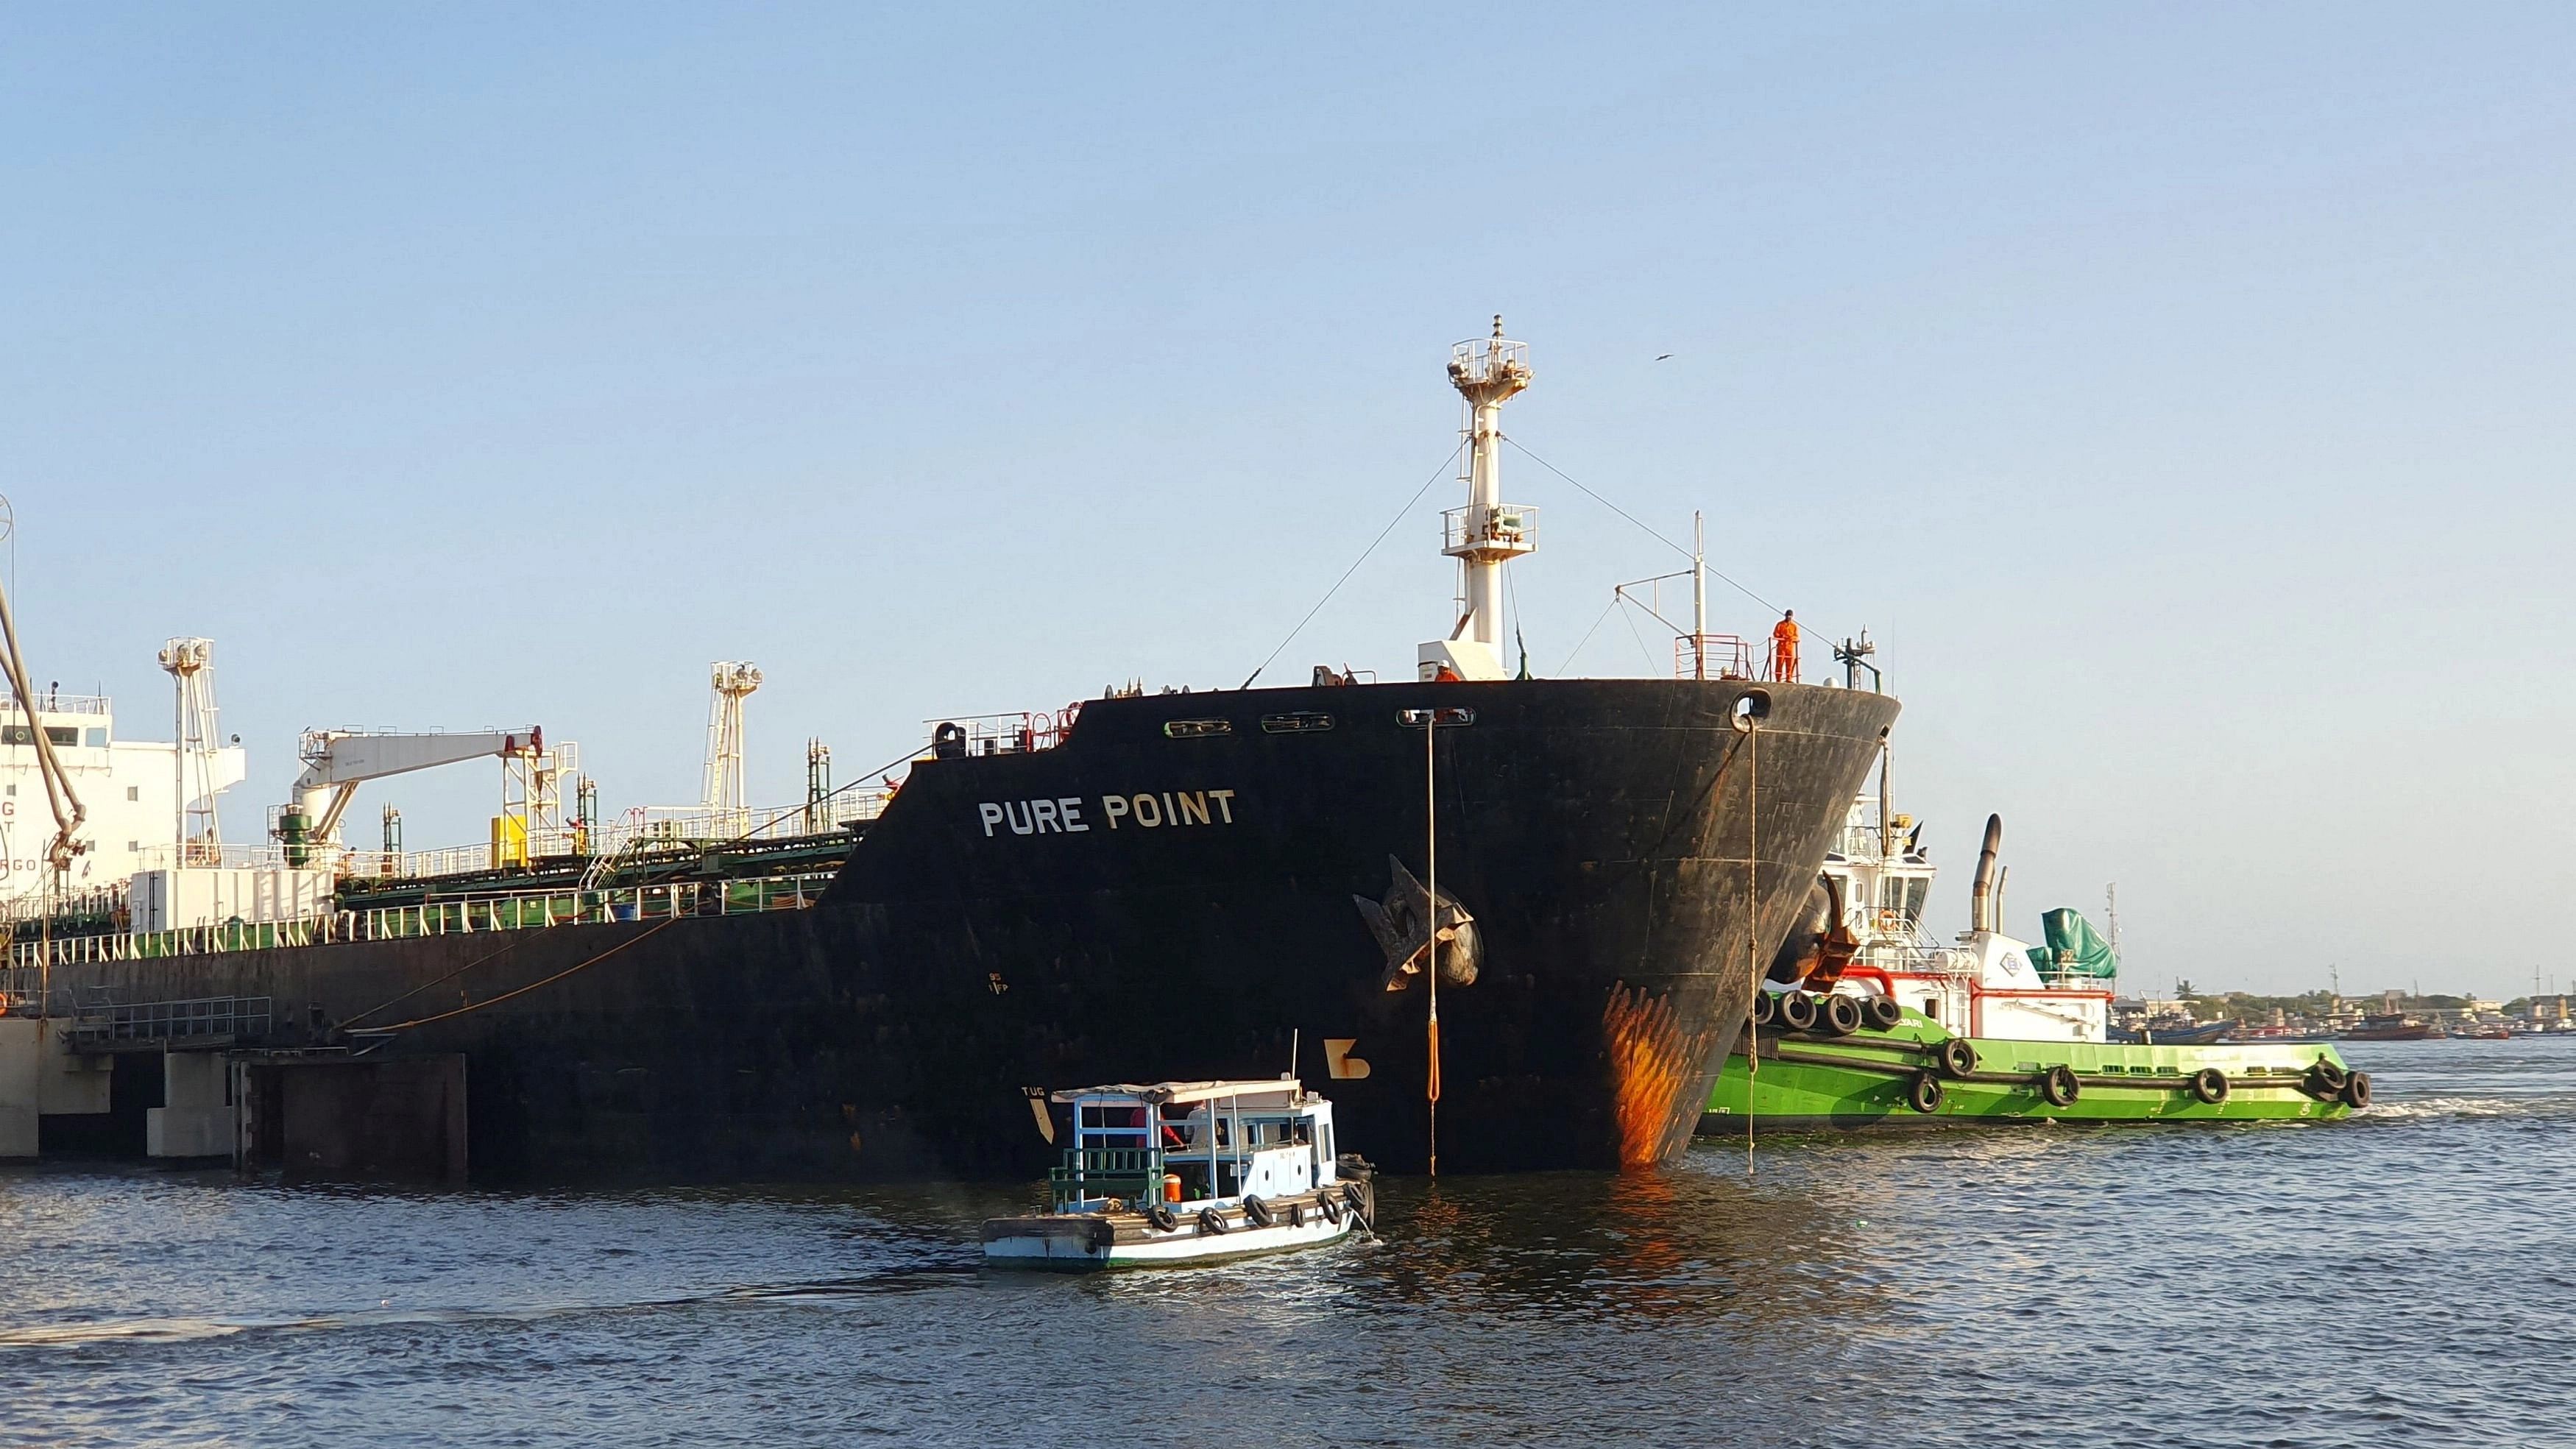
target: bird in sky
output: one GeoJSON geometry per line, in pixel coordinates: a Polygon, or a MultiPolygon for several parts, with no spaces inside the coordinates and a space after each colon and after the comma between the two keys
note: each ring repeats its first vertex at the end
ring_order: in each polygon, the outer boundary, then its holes
{"type": "Polygon", "coordinates": [[[1676,355],[1671,353],[1665,353],[1657,356],[1654,360],[1658,361],[1667,360],[1676,355]]]}

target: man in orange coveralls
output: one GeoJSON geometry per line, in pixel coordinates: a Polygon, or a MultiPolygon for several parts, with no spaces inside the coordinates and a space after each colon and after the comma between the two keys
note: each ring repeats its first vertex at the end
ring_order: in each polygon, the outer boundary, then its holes
{"type": "Polygon", "coordinates": [[[1772,632],[1773,676],[1775,682],[1796,682],[1798,669],[1799,628],[1794,621],[1794,610],[1787,610],[1772,632]]]}

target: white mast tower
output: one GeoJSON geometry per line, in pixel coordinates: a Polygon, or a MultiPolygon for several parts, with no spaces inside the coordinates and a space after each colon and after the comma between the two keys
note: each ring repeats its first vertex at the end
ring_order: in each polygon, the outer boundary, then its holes
{"type": "Polygon", "coordinates": [[[1527,387],[1532,379],[1527,344],[1504,339],[1500,315],[1496,315],[1492,337],[1457,343],[1447,373],[1468,406],[1467,506],[1444,513],[1444,554],[1460,559],[1462,612],[1449,638],[1420,646],[1417,675],[1422,679],[1498,680],[1507,677],[1501,654],[1503,619],[1503,564],[1536,548],[1536,509],[1501,503],[1499,485],[1502,405],[1527,387]]]}
{"type": "Polygon", "coordinates": [[[762,684],[763,675],[756,665],[747,661],[717,661],[710,665],[712,696],[701,806],[729,823],[746,811],[743,754],[744,737],[743,700],[762,684]]]}
{"type": "Polygon", "coordinates": [[[173,677],[176,697],[176,803],[180,866],[213,866],[221,864],[220,832],[217,807],[219,738],[216,729],[217,714],[211,670],[211,640],[191,637],[169,639],[157,656],[161,667],[173,677]]]}

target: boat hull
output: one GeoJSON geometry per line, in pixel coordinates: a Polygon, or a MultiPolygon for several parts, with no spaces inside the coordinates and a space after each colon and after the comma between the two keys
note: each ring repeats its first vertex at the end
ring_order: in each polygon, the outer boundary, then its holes
{"type": "Polygon", "coordinates": [[[1456,721],[1435,731],[1440,891],[1472,914],[1483,952],[1475,981],[1441,990],[1440,1165],[1450,1170],[1653,1166],[1683,1149],[1752,995],[1757,944],[1780,939],[1897,710],[1893,699],[1858,691],[1724,681],[1514,681],[1249,691],[1097,700],[1055,749],[921,761],[812,909],[245,951],[57,969],[56,986],[104,987],[124,1002],[267,996],[281,1025],[271,1044],[371,1042],[351,1032],[395,1028],[380,1054],[460,1053],[468,1060],[470,1163],[477,1179],[999,1178],[1040,1172],[1055,1150],[1027,1095],[1048,1083],[1294,1074],[1332,1085],[1346,1149],[1404,1171],[1425,1166],[1432,1142],[1426,982],[1394,973],[1361,905],[1397,890],[1397,867],[1426,878],[1425,731],[1404,715],[1436,707],[1456,721]],[[1768,711],[1749,731],[1737,711],[1750,696],[1768,711]]]}
{"type": "Polygon", "coordinates": [[[2334,1120],[2349,1116],[2354,1108],[2310,1089],[2307,1075],[2320,1059],[2344,1069],[2340,1055],[2329,1045],[2255,1044],[2184,1046],[2040,1042],[1969,1038],[1978,1066],[1963,1078],[1941,1071],[1935,1052],[1948,1034],[1910,1011],[1904,1025],[1885,1033],[1867,1032],[1837,1039],[1796,1035],[1763,1039],[1759,1069],[1750,1073],[1741,1050],[1728,1054],[1700,1126],[1705,1135],[1742,1135],[1748,1113],[1756,1133],[2036,1121],[2088,1122],[2334,1120]],[[2080,1089],[2071,1103],[2055,1106],[2042,1094],[2041,1077],[2058,1065],[2072,1070],[2080,1089]],[[2191,1090],[2192,1075],[2213,1067],[2227,1077],[2226,1099],[2207,1103],[2191,1090]],[[1940,1103],[1930,1112],[1919,1111],[1911,1099],[1915,1077],[1928,1070],[1941,1079],[1940,1103]]]}
{"type": "Polygon", "coordinates": [[[1330,1245],[1343,1240],[1363,1226],[1363,1213],[1345,1210],[1328,1219],[1307,1200],[1299,1199],[1297,1221],[1290,1220],[1287,1201],[1279,1204],[1279,1216],[1268,1226],[1255,1225],[1233,1209],[1222,1232],[1209,1229],[1182,1203],[1172,1230],[1158,1229],[1140,1213],[1072,1213],[988,1220],[983,1227],[983,1255],[988,1267],[1059,1271],[1092,1271],[1115,1268],[1188,1266],[1330,1245]]]}

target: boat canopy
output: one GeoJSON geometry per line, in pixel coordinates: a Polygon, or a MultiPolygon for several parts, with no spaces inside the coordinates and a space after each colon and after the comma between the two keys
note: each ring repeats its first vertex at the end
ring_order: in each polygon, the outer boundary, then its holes
{"type": "Polygon", "coordinates": [[[1299,1081],[1291,1075],[1278,1078],[1168,1082],[1151,1084],[1116,1084],[1056,1091],[1050,1097],[1057,1104],[1097,1098],[1126,1098],[1157,1105],[1180,1104],[1250,1097],[1259,1094],[1283,1094],[1283,1101],[1272,1105],[1293,1105],[1303,1097],[1299,1081]]]}

